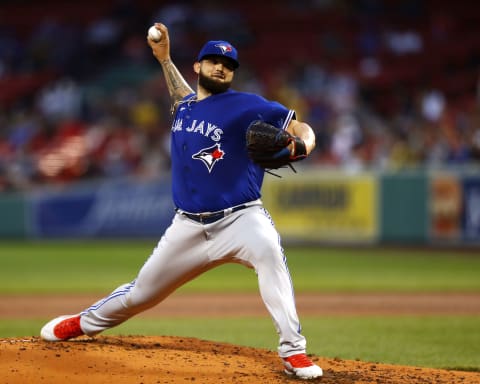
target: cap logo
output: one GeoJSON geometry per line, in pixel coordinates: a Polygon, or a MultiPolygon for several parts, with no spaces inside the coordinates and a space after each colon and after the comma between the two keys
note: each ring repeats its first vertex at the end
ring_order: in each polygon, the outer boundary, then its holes
{"type": "Polygon", "coordinates": [[[228,52],[232,52],[232,47],[230,45],[224,44],[216,44],[215,47],[220,48],[222,52],[222,54],[226,54],[228,52]]]}

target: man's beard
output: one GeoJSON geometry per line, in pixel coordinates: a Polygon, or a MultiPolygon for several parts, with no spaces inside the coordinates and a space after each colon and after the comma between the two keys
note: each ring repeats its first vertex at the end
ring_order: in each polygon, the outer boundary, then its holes
{"type": "Polygon", "coordinates": [[[198,81],[200,86],[206,90],[208,92],[212,94],[216,94],[221,93],[226,91],[230,88],[231,84],[231,82],[220,82],[213,79],[211,79],[207,77],[200,72],[198,81]]]}

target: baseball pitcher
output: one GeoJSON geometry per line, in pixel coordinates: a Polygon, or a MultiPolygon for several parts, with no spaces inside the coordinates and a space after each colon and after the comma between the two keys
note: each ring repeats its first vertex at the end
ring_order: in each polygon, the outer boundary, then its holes
{"type": "Polygon", "coordinates": [[[55,318],[42,328],[41,337],[48,341],[63,341],[83,335],[93,336],[105,330],[121,324],[133,316],[159,303],[179,287],[199,275],[220,264],[233,262],[243,264],[254,269],[257,275],[260,294],[272,318],[279,337],[278,352],[286,373],[298,378],[309,379],[322,376],[322,370],[306,356],[306,343],[296,311],[292,284],[279,236],[269,214],[262,205],[261,188],[265,171],[289,165],[308,156],[315,146],[314,133],[309,125],[295,119],[295,112],[280,104],[257,95],[232,90],[231,85],[239,63],[237,49],[226,41],[208,41],[201,49],[193,65],[198,80],[195,91],[188,85],[172,61],[170,55],[170,39],[167,27],[159,22],[155,26],[159,33],[155,38],[147,37],[147,41],[162,68],[172,102],[171,150],[172,170],[172,194],[176,212],[171,224],[163,235],[133,282],[120,286],[109,295],[79,313],[55,318]]]}

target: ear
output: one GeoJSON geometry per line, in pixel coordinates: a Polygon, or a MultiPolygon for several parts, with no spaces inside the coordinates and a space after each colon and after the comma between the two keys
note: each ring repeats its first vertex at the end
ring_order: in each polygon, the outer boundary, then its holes
{"type": "Polygon", "coordinates": [[[199,74],[200,72],[200,66],[201,66],[200,62],[195,62],[193,65],[193,69],[196,74],[199,74]]]}

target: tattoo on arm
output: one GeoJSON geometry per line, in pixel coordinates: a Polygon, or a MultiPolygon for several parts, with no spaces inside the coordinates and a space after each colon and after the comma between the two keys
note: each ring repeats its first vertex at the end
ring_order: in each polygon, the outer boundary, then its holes
{"type": "Polygon", "coordinates": [[[172,104],[172,111],[180,100],[184,97],[194,92],[192,88],[188,84],[183,77],[179,71],[170,59],[160,61],[166,81],[168,90],[171,98],[172,104]]]}

